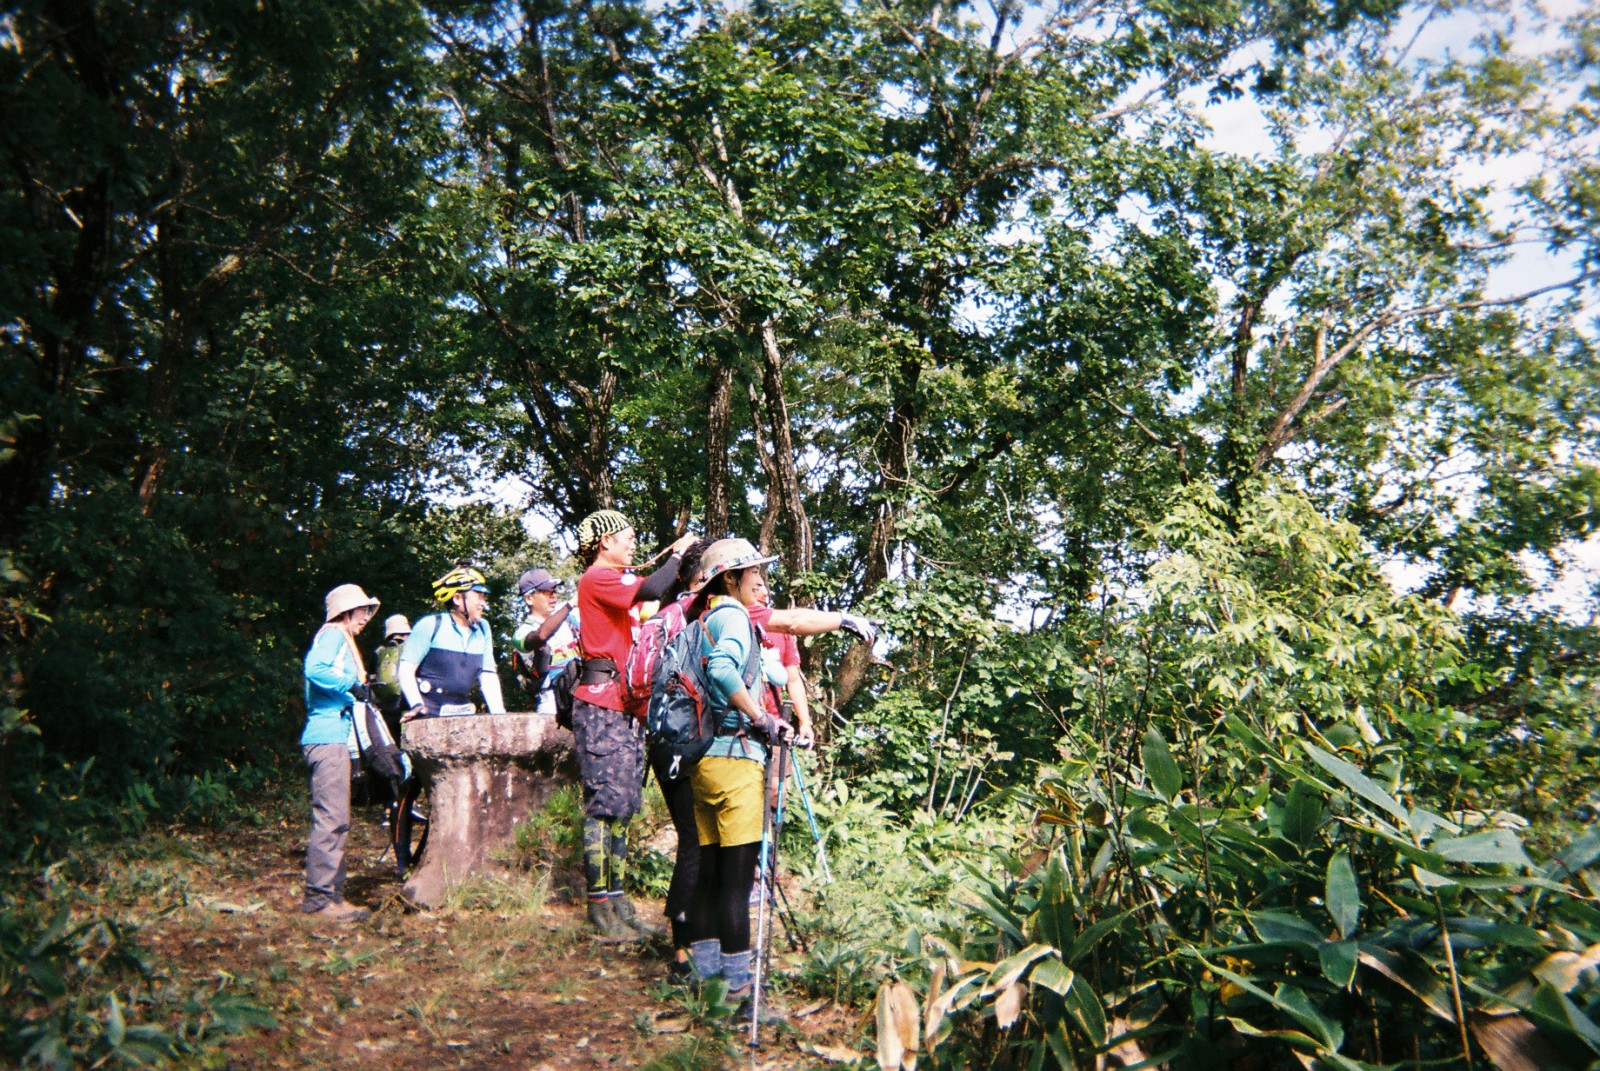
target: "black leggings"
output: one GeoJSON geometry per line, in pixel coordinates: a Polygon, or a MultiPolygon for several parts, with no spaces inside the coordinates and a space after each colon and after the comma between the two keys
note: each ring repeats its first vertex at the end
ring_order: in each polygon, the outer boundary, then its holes
{"type": "Polygon", "coordinates": [[[751,948],[749,898],[755,879],[755,870],[759,858],[760,842],[731,846],[707,845],[699,848],[699,886],[692,900],[689,917],[689,934],[691,941],[718,939],[723,955],[747,951],[751,948]]]}
{"type": "Polygon", "coordinates": [[[689,922],[692,901],[698,884],[701,850],[694,818],[694,801],[692,785],[687,772],[675,780],[667,777],[671,761],[670,757],[652,753],[651,766],[660,787],[677,835],[677,847],[672,875],[665,903],[665,913],[671,927],[673,943],[676,948],[687,948],[691,942],[689,922]]]}

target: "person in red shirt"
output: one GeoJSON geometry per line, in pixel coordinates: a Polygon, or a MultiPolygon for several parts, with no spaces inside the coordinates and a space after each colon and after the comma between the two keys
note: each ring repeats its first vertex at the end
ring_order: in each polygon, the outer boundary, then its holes
{"type": "Polygon", "coordinates": [[[688,533],[673,543],[666,563],[644,580],[629,571],[637,544],[634,529],[617,510],[600,510],[584,518],[578,526],[578,550],[587,568],[578,581],[576,602],[580,622],[579,643],[583,666],[578,685],[574,689],[572,719],[584,804],[584,857],[589,919],[603,937],[613,940],[639,939],[662,931],[639,917],[624,892],[628,824],[641,805],[645,751],[641,709],[633,711],[624,693],[620,673],[634,641],[635,605],[662,599],[677,579],[683,551],[697,539],[688,533]]]}

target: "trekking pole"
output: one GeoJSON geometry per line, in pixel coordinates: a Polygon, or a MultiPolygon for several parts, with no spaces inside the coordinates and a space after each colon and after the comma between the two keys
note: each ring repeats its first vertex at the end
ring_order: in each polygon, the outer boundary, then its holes
{"type": "Polygon", "coordinates": [[[794,769],[798,792],[806,813],[809,825],[816,847],[815,861],[820,864],[825,883],[831,883],[833,879],[827,856],[824,839],[818,826],[806,787],[801,764],[796,761],[794,769]]]}
{"type": "Polygon", "coordinates": [[[784,922],[790,950],[810,953],[809,945],[799,925],[798,919],[786,892],[776,878],[776,872],[786,811],[786,784],[788,769],[791,763],[798,770],[798,763],[793,761],[792,753],[786,748],[780,768],[780,780],[777,796],[777,808],[773,836],[774,850],[771,868],[767,873],[771,891],[775,894],[773,902],[784,922]]]}
{"type": "Polygon", "coordinates": [[[788,748],[779,745],[771,749],[777,756],[780,779],[776,808],[768,806],[765,773],[762,780],[763,834],[759,855],[758,881],[760,888],[751,999],[751,1017],[749,1045],[756,1048],[759,1044],[760,1009],[764,969],[768,955],[770,910],[770,877],[775,851],[776,830],[781,829],[784,763],[788,748]]]}

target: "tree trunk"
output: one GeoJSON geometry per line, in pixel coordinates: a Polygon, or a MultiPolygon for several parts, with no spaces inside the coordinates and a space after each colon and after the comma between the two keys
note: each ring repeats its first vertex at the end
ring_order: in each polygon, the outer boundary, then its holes
{"type": "MultiPolygon", "coordinates": [[[[789,566],[796,574],[810,572],[814,565],[812,538],[802,496],[786,399],[782,378],[782,357],[778,346],[774,321],[770,317],[761,324],[760,337],[763,362],[763,386],[770,428],[777,497],[783,513],[788,519],[792,541],[789,566]]],[[[801,605],[810,605],[812,601],[808,596],[797,600],[801,605]]]]}
{"type": "Polygon", "coordinates": [[[703,534],[709,539],[721,538],[729,532],[730,506],[728,492],[729,471],[728,456],[731,420],[731,397],[735,371],[732,365],[718,362],[713,366],[708,392],[707,427],[705,442],[707,485],[703,534]]]}
{"type": "Polygon", "coordinates": [[[428,791],[429,825],[427,844],[421,864],[405,883],[405,895],[417,903],[432,908],[443,903],[452,889],[477,872],[495,869],[494,850],[509,841],[516,826],[545,804],[556,789],[577,780],[571,733],[556,726],[553,714],[504,714],[416,720],[404,726],[403,743],[428,791]]]}
{"type": "MultiPolygon", "coordinates": [[[[914,438],[919,417],[916,396],[922,365],[920,361],[909,359],[902,362],[890,420],[886,429],[887,446],[880,460],[881,472],[879,487],[890,496],[897,494],[905,486],[910,472],[914,438]]],[[[885,500],[879,507],[870,535],[863,565],[862,596],[873,593],[888,578],[890,549],[896,534],[896,512],[892,501],[885,500]]],[[[853,645],[843,660],[835,678],[836,704],[840,707],[847,705],[864,685],[870,662],[870,652],[862,645],[853,645]]]]}

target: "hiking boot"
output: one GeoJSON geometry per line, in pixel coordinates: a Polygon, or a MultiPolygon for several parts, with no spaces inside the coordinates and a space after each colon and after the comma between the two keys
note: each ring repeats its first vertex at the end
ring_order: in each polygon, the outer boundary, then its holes
{"type": "Polygon", "coordinates": [[[592,900],[588,902],[587,913],[588,920],[597,932],[598,939],[603,943],[623,943],[639,940],[640,936],[635,930],[618,918],[613,907],[614,900],[592,900]]]}
{"type": "MultiPolygon", "coordinates": [[[[736,1023],[749,1023],[752,1011],[752,991],[747,987],[744,991],[730,991],[725,1000],[736,1007],[731,1019],[736,1023]]],[[[787,1019],[772,1002],[771,992],[762,990],[758,1022],[762,1025],[773,1025],[786,1023],[787,1019]]]]}
{"type": "Polygon", "coordinates": [[[670,960],[667,967],[665,980],[668,986],[693,990],[697,988],[699,980],[691,962],[686,961],[670,960]]]}
{"type": "Polygon", "coordinates": [[[371,910],[341,901],[327,903],[319,909],[306,913],[308,918],[322,922],[357,923],[365,920],[371,916],[371,910]]]}
{"type": "Polygon", "coordinates": [[[644,937],[659,937],[665,935],[666,930],[664,926],[639,917],[633,904],[625,895],[621,897],[613,897],[610,901],[616,918],[623,924],[644,937]]]}

